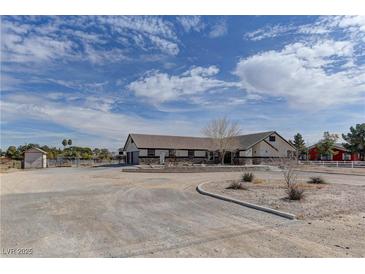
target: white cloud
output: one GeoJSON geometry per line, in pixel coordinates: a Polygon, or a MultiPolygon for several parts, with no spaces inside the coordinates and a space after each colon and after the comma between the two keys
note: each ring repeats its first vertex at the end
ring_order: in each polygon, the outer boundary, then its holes
{"type": "Polygon", "coordinates": [[[156,103],[160,103],[168,101],[172,101],[185,96],[200,94],[213,89],[233,87],[237,87],[237,83],[226,82],[213,78],[220,70],[215,66],[211,66],[206,68],[200,67],[195,67],[179,75],[171,75],[157,71],[151,71],[141,78],[129,84],[128,89],[132,91],[135,95],[147,98],[156,103]]]}
{"type": "Polygon", "coordinates": [[[54,16],[56,17],[48,17],[40,22],[40,17],[35,17],[34,20],[27,17],[2,17],[1,31],[2,35],[1,44],[1,60],[16,63],[41,63],[59,61],[65,62],[72,61],[88,61],[94,64],[99,64],[132,60],[126,56],[132,49],[156,50],[169,55],[177,55],[179,51],[179,42],[172,23],[159,17],[143,16],[92,16],[70,17],[65,18],[54,16]],[[104,45],[111,42],[115,43],[112,48],[104,45]]]}
{"type": "Polygon", "coordinates": [[[349,37],[353,39],[357,37],[361,39],[365,36],[365,16],[322,16],[313,22],[305,24],[299,25],[268,25],[251,32],[246,33],[244,36],[245,39],[255,41],[259,41],[264,39],[273,38],[281,36],[290,34],[303,35],[315,35],[319,36],[328,35],[335,32],[339,32],[343,35],[349,37]]]}
{"type": "Polygon", "coordinates": [[[227,23],[226,20],[222,20],[216,24],[212,27],[210,32],[209,33],[209,37],[214,38],[220,37],[225,35],[228,31],[227,23]]]}
{"type": "MultiPolygon", "coordinates": [[[[147,46],[146,39],[150,40],[155,47],[165,53],[172,55],[176,55],[179,53],[178,38],[174,30],[174,25],[170,22],[165,20],[160,17],[148,16],[101,16],[97,17],[97,21],[109,27],[112,31],[117,33],[123,37],[130,38],[135,41],[135,45],[139,46],[146,51],[150,48],[147,46]]],[[[120,41],[129,41],[127,39],[120,41]]]]}
{"type": "Polygon", "coordinates": [[[200,16],[179,16],[178,15],[177,20],[182,26],[186,32],[194,31],[198,32],[202,31],[205,27],[204,23],[202,21],[200,16]]]}
{"type": "Polygon", "coordinates": [[[338,26],[342,28],[355,27],[357,27],[359,31],[365,32],[365,16],[344,16],[339,18],[338,26]]]}
{"type": "Polygon", "coordinates": [[[282,51],[270,51],[257,54],[239,61],[235,70],[235,74],[241,79],[242,87],[250,93],[276,97],[285,97],[291,105],[301,108],[313,108],[318,109],[327,107],[333,105],[360,102],[365,96],[365,66],[359,66],[353,69],[329,71],[330,65],[335,62],[351,59],[353,54],[352,49],[352,44],[347,41],[337,41],[327,40],[311,45],[306,45],[302,43],[289,44],[282,51]]]}
{"type": "Polygon", "coordinates": [[[254,31],[245,33],[244,38],[248,40],[257,41],[258,41],[269,38],[274,38],[278,36],[292,32],[296,27],[290,25],[286,26],[278,25],[272,25],[274,26],[269,25],[262,28],[260,28],[254,31]]]}
{"type": "MultiPolygon", "coordinates": [[[[166,117],[166,119],[150,120],[136,116],[119,113],[113,113],[108,110],[103,110],[93,107],[92,103],[80,106],[70,101],[64,104],[50,100],[44,97],[28,95],[15,95],[7,97],[5,102],[2,98],[0,102],[2,113],[2,122],[9,123],[15,120],[33,119],[39,121],[47,121],[71,129],[84,135],[88,134],[101,137],[96,140],[95,146],[100,146],[102,142],[110,147],[117,148],[122,146],[125,139],[129,133],[133,132],[157,134],[179,134],[183,135],[198,134],[200,131],[189,122],[173,119],[166,117]]],[[[86,137],[79,142],[83,144],[89,143],[86,137]]]]}
{"type": "Polygon", "coordinates": [[[149,37],[152,43],[163,52],[168,54],[171,55],[177,55],[179,52],[179,48],[177,44],[173,42],[171,42],[165,39],[161,39],[161,38],[157,36],[151,35],[149,37]]]}

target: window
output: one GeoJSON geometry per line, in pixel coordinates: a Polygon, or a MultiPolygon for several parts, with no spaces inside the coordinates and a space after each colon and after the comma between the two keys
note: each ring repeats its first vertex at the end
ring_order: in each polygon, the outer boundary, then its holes
{"type": "Polygon", "coordinates": [[[188,156],[189,158],[193,158],[194,156],[194,150],[188,150],[188,156]]]}
{"type": "Polygon", "coordinates": [[[155,155],[155,150],[153,149],[148,149],[147,152],[148,157],[154,157],[155,155]]]}
{"type": "Polygon", "coordinates": [[[171,157],[175,157],[176,155],[176,150],[172,149],[170,149],[169,152],[169,156],[171,157]]]}
{"type": "Polygon", "coordinates": [[[275,136],[273,135],[271,136],[269,136],[269,141],[271,142],[275,142],[275,136]]]}
{"type": "Polygon", "coordinates": [[[347,153],[344,153],[343,156],[343,160],[347,161],[350,160],[351,160],[351,154],[347,153]]]}

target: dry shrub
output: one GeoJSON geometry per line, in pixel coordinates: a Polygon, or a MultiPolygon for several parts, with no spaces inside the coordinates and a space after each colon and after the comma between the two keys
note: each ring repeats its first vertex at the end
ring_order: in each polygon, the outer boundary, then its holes
{"type": "Polygon", "coordinates": [[[248,173],[244,173],[242,176],[242,181],[245,182],[252,182],[254,178],[254,174],[250,172],[248,173]]]}
{"type": "Polygon", "coordinates": [[[288,195],[288,199],[291,200],[301,200],[303,198],[304,194],[304,189],[298,184],[294,184],[296,183],[289,185],[286,191],[288,195]]]}
{"type": "Polygon", "coordinates": [[[297,180],[297,174],[295,170],[293,165],[288,165],[286,169],[283,170],[283,174],[286,186],[286,191],[289,200],[300,200],[303,198],[304,194],[304,189],[301,185],[296,182],[297,180]]]}
{"type": "Polygon", "coordinates": [[[230,189],[239,190],[239,189],[244,190],[248,190],[248,188],[244,186],[243,185],[241,182],[235,181],[233,182],[227,187],[226,188],[226,189],[230,189]]]}
{"type": "Polygon", "coordinates": [[[309,179],[308,183],[313,184],[326,184],[327,182],[321,177],[310,177],[310,181],[309,179]]]}

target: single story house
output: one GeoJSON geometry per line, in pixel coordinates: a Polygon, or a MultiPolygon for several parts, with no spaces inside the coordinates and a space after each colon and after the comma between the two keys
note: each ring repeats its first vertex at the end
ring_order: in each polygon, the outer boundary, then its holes
{"type": "Polygon", "coordinates": [[[341,144],[337,142],[334,146],[333,151],[336,153],[329,155],[322,155],[318,152],[317,145],[317,144],[308,147],[308,160],[317,161],[315,160],[328,161],[358,161],[360,158],[358,153],[352,153],[348,150],[341,144]]]}
{"type": "MultiPolygon", "coordinates": [[[[202,163],[221,163],[221,156],[215,143],[212,138],[157,135],[139,134],[129,134],[124,146],[123,151],[126,156],[126,160],[127,164],[159,164],[179,162],[202,163]]],[[[232,138],[230,149],[224,154],[224,163],[229,164],[245,164],[258,163],[275,158],[286,158],[295,156],[295,148],[286,140],[275,131],[264,132],[237,136],[232,138]]]]}
{"type": "Polygon", "coordinates": [[[47,152],[44,151],[44,150],[37,148],[30,148],[24,152],[24,169],[33,168],[46,168],[47,166],[47,152]]]}

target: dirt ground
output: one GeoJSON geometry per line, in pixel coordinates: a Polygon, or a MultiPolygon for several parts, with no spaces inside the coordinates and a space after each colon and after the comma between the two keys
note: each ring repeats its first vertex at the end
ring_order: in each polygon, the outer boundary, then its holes
{"type": "Polygon", "coordinates": [[[304,191],[304,197],[298,201],[292,201],[287,198],[286,189],[284,181],[276,179],[272,180],[268,179],[264,180],[258,178],[253,182],[241,182],[245,189],[236,190],[227,188],[232,182],[228,181],[220,182],[213,182],[204,185],[204,189],[208,191],[248,202],[265,206],[294,214],[300,219],[310,220],[315,219],[320,219],[326,217],[332,217],[336,215],[344,214],[348,215],[360,212],[365,212],[365,204],[364,200],[365,194],[365,186],[346,185],[338,184],[332,184],[329,182],[325,184],[310,184],[306,182],[302,182],[298,184],[304,191]]]}
{"type": "MultiPolygon", "coordinates": [[[[280,217],[199,194],[195,189],[198,183],[240,179],[241,173],[237,172],[166,174],[150,174],[121,172],[120,168],[103,168],[59,168],[14,172],[0,175],[1,185],[1,257],[365,257],[365,212],[362,208],[332,216],[292,221],[280,217]],[[17,251],[26,248],[33,250],[31,254],[21,254],[17,251]]],[[[330,175],[328,179],[341,189],[364,184],[363,176],[330,175]],[[347,186],[340,186],[341,181],[346,181],[347,186]]],[[[277,178],[280,174],[273,172],[260,172],[262,178],[277,178]]],[[[303,181],[314,174],[302,173],[299,178],[303,181]]]]}
{"type": "Polygon", "coordinates": [[[298,170],[316,172],[321,172],[339,174],[359,175],[364,175],[365,177],[365,168],[352,168],[332,167],[320,166],[308,165],[301,165],[297,167],[298,170]]]}

